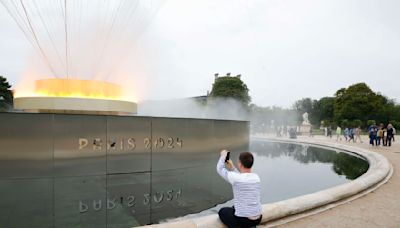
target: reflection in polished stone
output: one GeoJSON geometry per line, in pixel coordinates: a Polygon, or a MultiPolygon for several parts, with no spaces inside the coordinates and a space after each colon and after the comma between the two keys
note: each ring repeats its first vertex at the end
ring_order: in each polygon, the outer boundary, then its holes
{"type": "Polygon", "coordinates": [[[220,177],[215,175],[215,165],[208,165],[203,166],[164,171],[152,172],[152,198],[151,215],[153,223],[162,220],[199,212],[220,203],[222,203],[232,198],[232,193],[230,188],[225,182],[220,180],[220,177]]]}
{"type": "Polygon", "coordinates": [[[40,179],[20,179],[0,180],[0,194],[1,198],[0,203],[0,227],[54,227],[53,222],[53,180],[48,178],[42,178],[40,179]]]}
{"type": "Polygon", "coordinates": [[[150,190],[150,172],[145,173],[134,173],[130,174],[108,175],[107,178],[107,227],[131,227],[150,223],[150,202],[148,201],[150,190]]]}
{"type": "Polygon", "coordinates": [[[54,184],[54,202],[55,226],[60,227],[81,227],[86,226],[106,227],[106,180],[105,176],[102,175],[98,176],[70,177],[56,178],[54,184]]]}
{"type": "Polygon", "coordinates": [[[162,220],[200,211],[226,201],[232,198],[231,190],[227,184],[219,179],[215,172],[215,166],[221,149],[229,148],[235,156],[240,152],[248,150],[249,142],[249,123],[245,121],[215,120],[206,119],[162,118],[131,116],[124,116],[10,113],[0,113],[1,130],[0,135],[0,227],[129,227],[157,223],[162,220]]]}
{"type": "Polygon", "coordinates": [[[0,178],[29,178],[52,177],[53,161],[53,145],[51,132],[52,128],[51,115],[47,114],[24,114],[0,113],[0,178]]]}

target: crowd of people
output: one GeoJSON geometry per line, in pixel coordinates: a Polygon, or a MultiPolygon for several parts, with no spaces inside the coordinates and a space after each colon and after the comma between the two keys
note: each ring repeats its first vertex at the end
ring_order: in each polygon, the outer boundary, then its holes
{"type": "MultiPolygon", "coordinates": [[[[345,128],[343,132],[343,136],[345,140],[350,142],[351,141],[355,142],[360,141],[358,142],[363,143],[362,139],[361,138],[361,133],[362,131],[360,126],[358,127],[351,128],[345,127],[345,128]]],[[[341,135],[342,137],[342,128],[339,126],[337,126],[336,131],[336,141],[341,140],[342,140],[341,135]]],[[[330,131],[330,137],[332,137],[332,133],[330,131]]]]}
{"type": "MultiPolygon", "coordinates": [[[[396,129],[390,123],[386,125],[382,123],[378,126],[374,124],[369,126],[367,131],[369,138],[369,143],[374,146],[391,146],[395,139],[396,129]]],[[[361,127],[351,128],[346,127],[343,131],[341,127],[337,125],[336,132],[336,141],[342,140],[342,135],[345,141],[354,142],[358,141],[362,143],[361,134],[362,132],[361,127]]],[[[328,127],[326,135],[332,138],[332,129],[328,127]]]]}
{"type": "MultiPolygon", "coordinates": [[[[369,143],[374,146],[388,146],[390,147],[395,140],[396,130],[391,123],[385,124],[381,123],[378,127],[376,124],[371,125],[367,128],[367,132],[369,139],[369,143]]],[[[344,127],[344,129],[340,126],[336,126],[336,130],[330,126],[324,128],[324,132],[326,137],[332,138],[336,133],[336,141],[343,140],[356,143],[357,142],[364,143],[361,136],[363,132],[361,126],[355,127],[344,127]]],[[[270,135],[273,131],[277,137],[287,137],[294,139],[300,134],[305,135],[312,137],[314,136],[314,132],[312,126],[310,126],[310,130],[306,133],[300,131],[300,126],[275,126],[272,131],[269,132],[270,135]]]]}
{"type": "Polygon", "coordinates": [[[380,146],[380,145],[384,146],[388,146],[390,147],[395,140],[396,129],[389,122],[389,124],[385,126],[382,122],[379,126],[376,125],[372,125],[368,127],[368,131],[369,135],[370,143],[373,146],[380,146]]]}

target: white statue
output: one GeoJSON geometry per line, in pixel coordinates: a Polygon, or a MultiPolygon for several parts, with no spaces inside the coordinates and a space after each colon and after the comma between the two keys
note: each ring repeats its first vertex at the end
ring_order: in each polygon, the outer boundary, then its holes
{"type": "Polygon", "coordinates": [[[302,125],[310,125],[310,123],[308,117],[308,113],[306,112],[302,115],[303,119],[302,125]]]}

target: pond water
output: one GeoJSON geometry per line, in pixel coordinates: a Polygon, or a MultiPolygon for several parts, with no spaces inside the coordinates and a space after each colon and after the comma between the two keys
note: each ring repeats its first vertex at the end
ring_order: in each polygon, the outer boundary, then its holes
{"type": "Polygon", "coordinates": [[[250,151],[254,153],[255,162],[252,170],[260,176],[262,185],[262,203],[267,203],[274,202],[291,198],[298,196],[315,192],[346,183],[357,178],[367,171],[369,166],[368,162],[361,157],[338,150],[323,147],[311,146],[304,144],[278,143],[261,140],[251,140],[250,151]]]}
{"type": "MultiPolygon", "coordinates": [[[[368,162],[359,156],[340,150],[336,150],[332,148],[321,147],[312,145],[292,143],[273,142],[261,139],[253,139],[250,144],[250,151],[253,153],[255,161],[253,167],[253,172],[257,173],[260,177],[261,181],[262,194],[261,199],[263,204],[275,202],[315,192],[326,189],[346,183],[357,178],[367,171],[369,167],[368,162]]],[[[192,218],[217,213],[220,208],[233,205],[233,199],[199,213],[186,216],[183,218],[192,218]]],[[[237,153],[230,157],[236,166],[237,163],[237,153]]]]}

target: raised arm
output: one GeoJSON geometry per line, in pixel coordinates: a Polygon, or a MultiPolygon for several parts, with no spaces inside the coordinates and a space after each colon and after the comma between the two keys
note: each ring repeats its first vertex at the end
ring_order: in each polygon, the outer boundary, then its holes
{"type": "Polygon", "coordinates": [[[225,164],[225,160],[227,152],[228,151],[225,150],[221,151],[221,155],[218,161],[217,166],[216,168],[218,173],[222,178],[231,183],[233,181],[228,178],[228,174],[234,172],[238,173],[238,171],[234,166],[230,160],[230,165],[232,169],[232,171],[230,171],[226,168],[225,164]]]}
{"type": "Polygon", "coordinates": [[[216,169],[217,169],[217,173],[224,179],[229,182],[228,177],[228,172],[230,172],[226,169],[225,164],[225,160],[226,154],[225,156],[221,155],[218,161],[216,169]]]}

